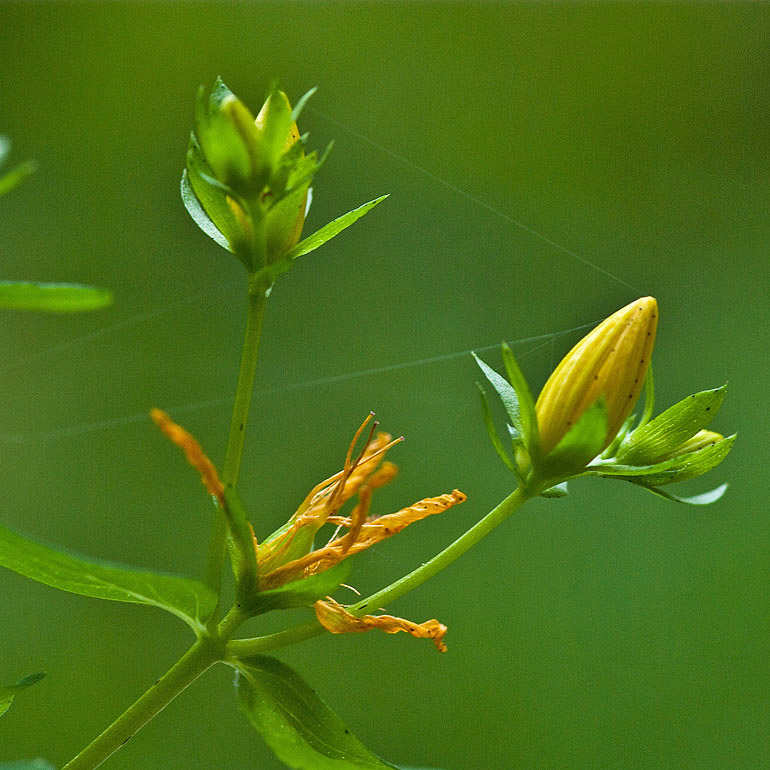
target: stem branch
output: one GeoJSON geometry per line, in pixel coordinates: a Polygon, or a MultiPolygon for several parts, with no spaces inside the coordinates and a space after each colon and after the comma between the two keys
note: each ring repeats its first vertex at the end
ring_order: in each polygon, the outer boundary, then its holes
{"type": "MultiPolygon", "coordinates": [[[[222,473],[222,480],[225,486],[235,486],[238,479],[254,379],[260,344],[266,297],[266,293],[262,285],[253,285],[249,284],[247,320],[236,392],[222,473]]],[[[225,554],[227,527],[224,515],[220,509],[215,513],[210,542],[206,578],[206,584],[219,594],[225,554]]]]}
{"type": "Polygon", "coordinates": [[[119,749],[191,683],[221,658],[222,647],[211,640],[203,638],[197,641],[169,670],[115,721],[69,762],[61,770],[94,770],[119,749]]]}

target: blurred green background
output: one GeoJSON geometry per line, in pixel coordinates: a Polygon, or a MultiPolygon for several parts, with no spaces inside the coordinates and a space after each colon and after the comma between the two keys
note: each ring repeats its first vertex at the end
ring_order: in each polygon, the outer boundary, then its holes
{"type": "MultiPolygon", "coordinates": [[[[14,139],[13,160],[38,159],[40,172],[0,203],[0,274],[5,279],[80,280],[113,288],[117,303],[107,311],[73,318],[3,312],[0,318],[2,521],[22,531],[104,558],[199,576],[204,559],[210,509],[196,476],[144,416],[151,406],[163,406],[193,431],[218,463],[223,455],[243,322],[242,266],[198,231],[177,194],[197,86],[219,76],[256,110],[275,76],[292,98],[320,86],[300,124],[318,149],[334,138],[334,152],[318,177],[306,232],[366,200],[390,191],[391,199],[279,281],[270,301],[241,486],[260,534],[269,532],[290,514],[312,485],[338,469],[353,430],[371,408],[387,430],[409,439],[392,452],[401,477],[377,496],[380,513],[459,486],[469,503],[413,528],[358,559],[352,581],[365,594],[395,579],[456,537],[508,492],[513,481],[486,441],[470,355],[430,359],[511,341],[535,389],[580,333],[557,334],[600,319],[641,294],[654,294],[662,309],[655,363],[659,408],[697,389],[732,383],[714,429],[741,434],[735,451],[718,470],[678,492],[700,492],[729,479],[727,498],[704,510],[669,504],[627,485],[584,479],[566,500],[534,502],[446,572],[388,609],[416,621],[436,616],[449,626],[447,655],[404,635],[325,636],[282,652],[372,749],[393,761],[458,770],[770,768],[770,540],[766,496],[770,202],[768,4],[4,3],[0,7],[0,131],[14,139]]],[[[0,681],[45,669],[46,680],[21,696],[0,723],[0,761],[42,755],[60,767],[154,680],[192,641],[184,626],[162,612],[65,595],[0,571],[0,681]]],[[[194,685],[106,765],[118,769],[226,770],[281,767],[235,709],[230,671],[221,666],[194,685]]]]}

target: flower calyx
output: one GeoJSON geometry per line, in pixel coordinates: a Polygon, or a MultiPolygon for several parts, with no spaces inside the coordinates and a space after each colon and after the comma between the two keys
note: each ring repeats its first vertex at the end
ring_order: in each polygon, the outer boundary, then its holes
{"type": "Polygon", "coordinates": [[[386,196],[374,200],[335,220],[304,240],[300,239],[311,196],[311,181],[326,159],[332,145],[319,158],[316,152],[305,152],[306,137],[300,134],[296,120],[315,88],[304,95],[293,109],[285,93],[273,87],[256,117],[227,87],[220,78],[209,93],[201,86],[197,97],[194,129],[191,133],[181,185],[181,195],[186,208],[197,225],[221,246],[235,254],[264,291],[268,291],[277,276],[291,268],[294,259],[317,248],[365,214],[386,196]]]}

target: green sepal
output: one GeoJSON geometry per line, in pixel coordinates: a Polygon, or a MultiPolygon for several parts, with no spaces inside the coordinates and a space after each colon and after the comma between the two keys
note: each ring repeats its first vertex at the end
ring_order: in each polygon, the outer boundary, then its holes
{"type": "Polygon", "coordinates": [[[272,177],[284,152],[284,146],[290,133],[292,120],[292,111],[286,99],[277,88],[272,88],[264,104],[263,128],[261,134],[261,138],[270,167],[271,188],[272,186],[272,177]]]}
{"type": "Polygon", "coordinates": [[[508,378],[517,395],[521,426],[521,432],[525,438],[528,451],[532,457],[537,454],[539,445],[537,420],[534,401],[528,384],[509,345],[503,341],[502,348],[502,357],[508,378]]]}
{"type": "Polygon", "coordinates": [[[17,693],[21,690],[31,686],[44,678],[45,674],[43,672],[25,676],[13,685],[0,686],[0,716],[6,713],[10,707],[17,693]]]}
{"type": "Polygon", "coordinates": [[[63,283],[46,283],[15,281],[1,281],[0,286],[0,308],[33,311],[61,313],[70,313],[96,310],[110,305],[114,299],[112,293],[107,289],[79,284],[63,283]]]}
{"type": "Polygon", "coordinates": [[[292,260],[311,252],[323,245],[363,216],[389,196],[386,194],[370,201],[335,219],[302,240],[284,254],[284,258],[292,260]]]}
{"type": "Polygon", "coordinates": [[[690,479],[702,475],[718,465],[727,455],[738,437],[734,434],[700,450],[682,454],[662,462],[645,465],[632,465],[610,461],[593,464],[586,469],[585,475],[626,478],[648,486],[656,486],[690,479]]]}
{"type": "Polygon", "coordinates": [[[543,460],[540,467],[536,467],[540,476],[546,478],[555,478],[573,473],[583,467],[598,455],[606,439],[608,428],[608,417],[604,400],[601,396],[595,403],[590,405],[554,448],[543,460]]]}
{"type": "Polygon", "coordinates": [[[602,458],[613,458],[618,449],[624,439],[628,434],[632,426],[636,419],[635,415],[629,415],[612,441],[601,454],[602,458]]]}
{"type": "Polygon", "coordinates": [[[186,209],[193,220],[201,230],[223,248],[231,252],[234,251],[227,239],[221,231],[214,223],[201,204],[191,185],[187,169],[183,170],[180,186],[181,198],[186,209]]]}
{"type": "Polygon", "coordinates": [[[669,492],[658,487],[652,487],[639,482],[631,481],[652,493],[669,501],[693,505],[707,505],[715,502],[722,498],[729,485],[725,483],[707,492],[688,497],[677,496],[669,492]]]}
{"type": "Polygon", "coordinates": [[[0,770],[55,770],[54,766],[49,763],[40,757],[35,759],[13,761],[0,763],[0,770]]]}
{"type": "MultiPolygon", "coordinates": [[[[296,122],[308,101],[316,92],[319,88],[313,87],[303,94],[296,103],[293,108],[291,115],[291,121],[296,122]]],[[[303,142],[305,141],[303,136],[303,142]]]]}
{"type": "Polygon", "coordinates": [[[495,450],[502,461],[510,470],[519,475],[519,470],[517,466],[506,451],[494,424],[486,394],[480,383],[476,383],[479,392],[481,401],[484,422],[491,442],[495,450]]]}
{"type": "Polygon", "coordinates": [[[368,749],[353,735],[340,718],[294,670],[274,657],[256,656],[235,662],[237,699],[242,712],[279,759],[294,770],[382,770],[393,766],[385,763],[368,749]]]}
{"type": "Polygon", "coordinates": [[[649,465],[657,458],[666,456],[708,424],[718,411],[725,396],[727,385],[718,388],[699,392],[691,395],[669,408],[646,424],[630,433],[621,444],[616,454],[618,462],[628,465],[649,465]]]}
{"type": "Polygon", "coordinates": [[[278,588],[262,591],[257,595],[252,605],[256,614],[261,614],[277,609],[282,609],[311,606],[314,602],[331,594],[348,578],[352,567],[352,559],[346,559],[322,572],[303,579],[290,582],[278,588]]]}
{"type": "Polygon", "coordinates": [[[44,545],[0,526],[0,565],[30,579],[71,593],[114,601],[144,604],[161,608],[179,617],[198,633],[215,610],[218,600],[216,594],[200,582],[184,577],[137,569],[67,552],[44,545]]]}
{"type": "Polygon", "coordinates": [[[561,498],[566,496],[569,494],[568,487],[568,482],[564,481],[540,492],[539,496],[546,498],[561,498]]]}

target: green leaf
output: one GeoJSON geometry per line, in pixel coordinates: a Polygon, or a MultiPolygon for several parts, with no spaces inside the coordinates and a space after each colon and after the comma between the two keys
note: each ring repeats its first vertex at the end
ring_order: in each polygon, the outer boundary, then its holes
{"type": "Polygon", "coordinates": [[[484,420],[490,440],[495,450],[505,465],[512,471],[518,474],[518,469],[514,462],[505,450],[499,435],[494,425],[486,393],[480,384],[476,383],[480,395],[484,420]]]}
{"type": "Polygon", "coordinates": [[[538,430],[534,401],[526,379],[521,370],[509,345],[505,341],[502,345],[502,358],[509,380],[517,395],[522,434],[526,437],[527,447],[531,454],[536,451],[538,430]]]}
{"type": "Polygon", "coordinates": [[[63,313],[88,311],[102,308],[111,304],[113,300],[112,293],[106,289],[78,284],[58,283],[42,283],[11,281],[1,281],[0,286],[0,308],[63,313]]]}
{"type": "Polygon", "coordinates": [[[544,473],[550,476],[557,477],[566,474],[571,474],[592,460],[599,453],[606,438],[608,430],[608,421],[607,412],[603,398],[599,398],[595,403],[590,406],[570,429],[556,446],[547,456],[544,461],[544,473]]]}
{"type": "Polygon", "coordinates": [[[184,577],[140,570],[54,549],[22,536],[0,525],[0,565],[38,582],[76,594],[115,601],[136,603],[155,606],[170,612],[183,620],[197,632],[210,617],[217,605],[217,596],[200,582],[184,577]]]}
{"type": "Polygon", "coordinates": [[[54,766],[39,757],[35,759],[0,763],[0,770],[55,770],[54,766]]]}
{"type": "Polygon", "coordinates": [[[223,248],[231,252],[232,249],[227,239],[217,227],[203,208],[190,183],[187,170],[185,169],[182,176],[180,187],[181,196],[184,205],[194,222],[198,225],[201,230],[223,248]]]}
{"type": "Polygon", "coordinates": [[[393,766],[385,763],[365,747],[349,730],[342,721],[296,672],[274,657],[258,656],[237,662],[237,696],[241,710],[280,760],[295,770],[380,770],[393,766]]]}
{"type": "Polygon", "coordinates": [[[720,408],[726,392],[726,384],[722,387],[693,394],[669,408],[643,426],[630,433],[618,449],[617,458],[620,463],[631,465],[642,465],[649,464],[657,458],[666,456],[708,424],[720,408]]]}
{"type": "Polygon", "coordinates": [[[384,195],[362,205],[355,209],[335,219],[298,243],[283,256],[289,259],[295,259],[317,249],[366,214],[373,208],[389,196],[384,195]]]}
{"type": "Polygon", "coordinates": [[[707,492],[688,497],[684,497],[678,496],[657,487],[653,487],[637,482],[633,482],[658,496],[670,501],[693,505],[707,505],[718,501],[725,493],[728,487],[727,482],[707,492]]]}
{"type": "Polygon", "coordinates": [[[8,137],[4,135],[0,135],[0,168],[4,164],[10,152],[11,147],[12,143],[8,137]]]}
{"type": "Polygon", "coordinates": [[[559,498],[567,496],[569,494],[568,487],[568,482],[565,481],[544,490],[540,494],[541,497],[550,498],[559,498]]]}
{"type": "Polygon", "coordinates": [[[518,396],[512,385],[501,375],[489,366],[483,361],[472,351],[473,357],[487,379],[493,387],[499,396],[517,434],[525,439],[524,426],[521,416],[518,396]]]}
{"type": "Polygon", "coordinates": [[[278,588],[259,592],[256,597],[254,605],[255,611],[260,614],[276,609],[281,609],[310,606],[317,600],[332,594],[349,576],[352,564],[351,559],[346,559],[334,566],[318,574],[299,580],[288,583],[278,588]]]}
{"type": "Polygon", "coordinates": [[[45,675],[45,673],[37,673],[24,677],[14,684],[5,686],[0,686],[0,716],[2,716],[10,707],[16,694],[19,690],[24,689],[40,681],[45,675]]]}
{"type": "Polygon", "coordinates": [[[0,177],[0,197],[11,191],[17,187],[28,177],[37,170],[37,163],[34,161],[25,161],[15,167],[4,175],[0,177]]]}

